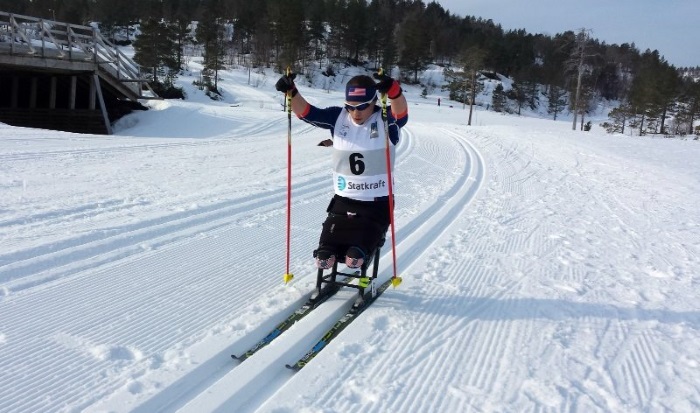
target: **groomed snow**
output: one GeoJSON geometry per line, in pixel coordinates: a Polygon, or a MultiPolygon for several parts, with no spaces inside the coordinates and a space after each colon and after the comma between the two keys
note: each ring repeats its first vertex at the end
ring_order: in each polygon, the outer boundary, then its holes
{"type": "MultiPolygon", "coordinates": [[[[700,410],[700,148],[698,141],[605,134],[595,123],[592,132],[572,132],[570,123],[476,111],[472,127],[462,106],[434,93],[423,99],[419,88],[407,88],[411,116],[399,146],[396,173],[396,245],[401,286],[389,290],[305,368],[296,374],[283,367],[306,352],[352,301],[352,292],[345,290],[240,366],[229,357],[245,350],[302,302],[314,284],[313,251],[331,192],[330,149],[315,145],[329,135],[293,118],[292,284],[284,286],[287,123],[272,71],[262,76],[242,69],[223,73],[224,101],[214,102],[188,86],[189,100],[153,102],[151,110],[121,119],[114,136],[91,136],[0,125],[0,412],[233,412],[284,413],[377,412],[691,412],[700,410]]],[[[300,91],[317,106],[340,104],[345,78],[313,88],[300,78],[300,91]]],[[[381,280],[392,276],[391,249],[384,248],[380,268],[381,280]]]]}

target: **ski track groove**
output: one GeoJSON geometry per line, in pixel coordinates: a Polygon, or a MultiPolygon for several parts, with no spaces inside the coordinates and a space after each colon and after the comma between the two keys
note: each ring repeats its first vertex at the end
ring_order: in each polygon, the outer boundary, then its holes
{"type": "Polygon", "coordinates": [[[638,406],[643,406],[645,401],[651,399],[651,394],[653,385],[650,380],[654,377],[654,367],[657,363],[658,357],[647,332],[642,331],[638,333],[632,332],[630,341],[624,345],[624,353],[619,368],[624,390],[622,399],[628,399],[630,404],[638,406]]]}
{"type": "MultiPolygon", "coordinates": [[[[51,358],[50,362],[39,357],[24,365],[27,369],[35,374],[26,374],[23,381],[27,383],[43,382],[54,377],[62,371],[72,371],[72,377],[77,377],[83,374],[89,375],[93,371],[108,370],[113,363],[109,361],[94,363],[84,362],[80,371],[68,368],[75,364],[74,358],[66,355],[65,359],[51,358]],[[49,369],[45,368],[47,364],[51,366],[49,369]]],[[[132,328],[128,330],[137,335],[139,331],[148,330],[152,339],[148,342],[138,343],[136,348],[146,354],[150,354],[150,348],[153,344],[164,345],[176,344],[181,337],[177,337],[172,334],[172,326],[164,325],[159,328],[150,328],[154,323],[147,324],[149,319],[140,319],[142,328],[132,328]]],[[[83,330],[92,334],[84,336],[80,335],[76,336],[76,340],[83,342],[96,344],[102,342],[108,343],[111,341],[100,341],[95,331],[91,331],[92,325],[86,325],[83,330]]],[[[105,385],[95,389],[96,394],[108,395],[119,387],[115,384],[107,382],[105,385]]],[[[37,342],[36,348],[28,348],[34,353],[52,353],[51,348],[46,346],[46,342],[37,342]]],[[[225,317],[230,311],[223,311],[209,314],[209,322],[212,323],[225,317]]],[[[181,329],[197,327],[198,323],[191,325],[195,320],[184,319],[177,322],[181,329]],[[189,323],[182,322],[189,321],[189,323]]],[[[123,334],[123,330],[129,327],[122,323],[123,329],[108,330],[110,334],[123,334]]],[[[152,358],[138,361],[147,364],[154,362],[152,358]]],[[[22,384],[15,381],[13,386],[22,384]]],[[[50,385],[52,381],[47,381],[46,386],[50,385]]],[[[128,302],[123,306],[128,309],[128,302]]],[[[69,394],[66,388],[65,394],[69,394]]],[[[65,382],[70,383],[70,379],[65,382]]],[[[119,364],[119,360],[115,361],[119,364]]]]}
{"type": "MultiPolygon", "coordinates": [[[[141,244],[148,244],[162,238],[166,244],[183,236],[189,239],[193,227],[197,233],[208,226],[210,229],[228,225],[238,219],[274,209],[271,205],[283,201],[286,196],[286,190],[277,190],[262,197],[245,197],[241,199],[229,201],[192,212],[179,213],[138,224],[126,225],[111,235],[93,234],[72,238],[46,246],[4,255],[0,255],[0,261],[7,261],[13,264],[0,266],[0,281],[6,283],[12,281],[14,285],[10,288],[15,292],[27,288],[35,287],[44,283],[43,278],[52,281],[69,276],[84,268],[92,268],[96,265],[92,262],[79,266],[85,259],[93,256],[96,250],[106,255],[110,252],[118,253],[122,250],[127,250],[126,256],[142,251],[141,244]],[[70,268],[64,273],[59,269],[65,267],[70,267],[70,264],[78,264],[78,269],[70,268]],[[62,264],[57,271],[55,265],[57,260],[62,264]],[[38,282],[32,280],[32,275],[40,278],[38,282]],[[42,276],[41,272],[48,272],[49,275],[42,276]],[[30,281],[23,283],[22,278],[30,281]],[[58,274],[50,274],[54,270],[58,274]],[[185,234],[178,237],[178,233],[185,234]]],[[[327,185],[324,179],[320,178],[303,183],[295,192],[297,196],[312,193],[319,197],[326,194],[324,190],[327,185]]],[[[112,256],[106,262],[114,261],[112,256]]]]}
{"type": "MultiPolygon", "coordinates": [[[[520,327],[519,331],[513,331],[512,323],[508,320],[492,321],[487,324],[473,322],[484,315],[490,320],[489,314],[508,314],[508,308],[513,306],[513,301],[507,299],[509,292],[515,290],[527,274],[509,277],[505,274],[495,276],[482,266],[472,269],[464,269],[459,280],[449,280],[439,279],[439,284],[456,285],[464,284],[463,288],[471,293],[469,307],[470,319],[453,322],[445,329],[434,317],[424,316],[420,324],[433,327],[437,332],[432,340],[420,343],[427,349],[422,353],[416,351],[409,335],[400,341],[406,344],[393,360],[387,360],[386,366],[390,366],[401,360],[410,364],[412,368],[399,369],[395,376],[399,377],[410,376],[405,379],[414,382],[423,383],[422,375],[462,365],[473,366],[465,375],[464,381],[474,388],[493,388],[508,367],[502,357],[508,352],[499,343],[511,343],[514,337],[528,334],[535,329],[532,322],[520,327]],[[434,365],[430,353],[440,346],[436,342],[458,339],[460,343],[449,348],[462,348],[470,350],[446,357],[447,363],[437,363],[430,369],[421,369],[422,365],[434,365]],[[409,374],[412,369],[422,376],[420,380],[409,374]],[[492,288],[493,284],[500,284],[502,288],[494,293],[492,288]],[[472,348],[476,342],[478,347],[472,348]]],[[[516,167],[507,162],[503,162],[498,165],[507,165],[506,170],[494,171],[489,170],[489,175],[494,174],[495,180],[502,183],[506,190],[523,193],[524,183],[531,179],[536,179],[538,174],[527,172],[527,167],[516,167]],[[515,177],[523,171],[527,174],[523,177],[515,177]]],[[[437,407],[426,401],[414,400],[408,395],[401,399],[401,404],[382,410],[379,403],[374,411],[401,411],[420,403],[424,404],[417,411],[428,411],[437,407]]],[[[510,243],[497,247],[504,255],[523,248],[519,247],[533,238],[532,231],[521,237],[512,237],[510,243]]],[[[440,313],[436,305],[425,308],[420,312],[431,315],[440,313]]],[[[519,206],[508,207],[508,200],[503,200],[501,205],[505,211],[519,211],[519,206]]],[[[479,226],[477,232],[463,235],[478,240],[482,235],[479,226]]],[[[547,411],[546,407],[535,405],[532,411],[547,411]]],[[[475,250],[477,259],[482,248],[489,248],[484,244],[475,250]]],[[[547,255],[554,253],[556,249],[552,248],[541,253],[547,255]]],[[[426,284],[425,295],[430,296],[430,284],[426,284]]],[[[523,216],[518,216],[511,224],[515,226],[523,216]]],[[[527,160],[524,165],[529,166],[531,161],[527,160]]],[[[513,164],[524,161],[516,159],[513,164]]],[[[451,269],[446,273],[456,273],[451,269]]]]}
{"type": "MultiPolygon", "coordinates": [[[[53,210],[42,213],[35,213],[31,215],[31,223],[25,222],[30,218],[0,221],[0,227],[10,227],[14,225],[21,225],[28,229],[49,225],[63,223],[69,224],[76,219],[84,220],[94,214],[103,214],[113,211],[122,211],[129,208],[145,206],[142,202],[126,203],[122,200],[106,200],[101,202],[90,204],[70,210],[53,210]]],[[[239,138],[224,137],[185,143],[142,144],[94,149],[38,152],[25,154],[28,160],[35,160],[44,156],[63,156],[73,157],[83,154],[101,154],[104,150],[115,151],[125,150],[130,151],[143,151],[149,149],[166,149],[211,146],[222,144],[230,145],[231,140],[239,138]]],[[[89,234],[85,239],[80,237],[51,243],[50,247],[40,247],[15,253],[0,255],[0,262],[15,262],[45,254],[47,249],[56,252],[56,246],[59,246],[58,250],[65,248],[74,248],[76,243],[81,243],[81,238],[86,242],[92,242],[98,239],[104,239],[120,234],[113,234],[106,236],[100,236],[96,234],[89,234]]],[[[246,202],[246,197],[208,207],[198,211],[172,214],[169,218],[160,217],[155,219],[153,224],[163,225],[165,220],[170,219],[174,220],[204,212],[212,212],[218,208],[225,208],[240,202],[246,202]]],[[[319,165],[302,165],[294,169],[296,173],[303,176],[318,170],[319,165]]],[[[295,190],[303,191],[305,186],[314,185],[321,189],[323,178],[318,178],[310,182],[301,182],[295,190]]],[[[265,124],[255,126],[254,132],[268,131],[278,121],[270,121],[265,124]]],[[[129,225],[124,228],[115,228],[109,232],[120,231],[130,231],[129,225]]],[[[16,155],[6,156],[7,161],[16,155]]],[[[260,145],[264,142],[255,142],[260,145]]],[[[245,131],[238,133],[243,135],[245,131]]]]}
{"type": "MultiPolygon", "coordinates": [[[[562,402],[554,408],[534,397],[530,400],[531,411],[569,411],[573,405],[585,412],[585,406],[596,411],[627,411],[649,405],[649,401],[656,397],[654,377],[658,374],[659,349],[655,346],[656,341],[652,336],[654,331],[629,331],[622,320],[622,325],[600,320],[606,317],[605,310],[599,310],[600,314],[592,314],[581,319],[582,324],[605,324],[595,330],[608,332],[591,343],[597,346],[592,349],[593,354],[598,354],[603,345],[618,347],[622,343],[617,359],[606,366],[592,366],[582,381],[570,383],[572,388],[567,391],[559,390],[562,402]],[[628,400],[627,408],[616,404],[614,400],[628,400]],[[606,371],[614,373],[612,378],[608,377],[606,371]],[[594,373],[590,378],[591,368],[594,373]]],[[[523,242],[534,239],[538,241],[531,245],[540,247],[539,258],[544,259],[543,255],[551,256],[546,261],[559,261],[560,265],[552,265],[554,286],[567,292],[573,291],[581,295],[585,294],[594,302],[598,296],[603,303],[607,299],[605,289],[588,291],[587,285],[596,284],[587,279],[592,276],[585,265],[569,265],[598,258],[588,255],[586,249],[574,251],[567,247],[567,243],[553,242],[572,236],[588,237],[585,227],[600,226],[608,227],[608,223],[616,220],[623,230],[629,225],[617,216],[616,211],[626,207],[619,197],[602,198],[585,185],[586,180],[567,180],[567,176],[581,174],[582,163],[578,163],[572,168],[567,165],[553,177],[529,172],[518,165],[529,165],[530,161],[510,159],[510,162],[497,162],[501,170],[492,172],[503,184],[504,191],[522,191],[519,185],[525,183],[525,189],[538,185],[527,185],[527,180],[546,180],[548,194],[559,191],[568,193],[563,199],[582,198],[582,205],[565,205],[566,210],[579,212],[567,214],[576,217],[571,226],[571,234],[556,234],[548,230],[546,224],[536,226],[523,242]],[[588,218],[592,216],[611,216],[610,221],[596,222],[588,218]],[[596,215],[589,212],[597,208],[606,210],[596,215]],[[549,240],[544,238],[549,233],[549,240]]],[[[529,206],[510,205],[503,210],[513,212],[513,218],[508,223],[517,227],[524,215],[517,212],[526,210],[529,206]]],[[[637,234],[629,234],[629,243],[624,249],[645,251],[648,247],[637,234]]],[[[505,154],[498,160],[506,160],[512,151],[504,151],[495,145],[489,147],[488,152],[505,154]]],[[[542,204],[544,208],[554,213],[562,205],[552,204],[542,204]]],[[[670,268],[673,264],[660,257],[661,268],[670,268]]],[[[580,364],[585,365],[590,361],[569,355],[580,364]]],[[[562,307],[566,316],[572,311],[562,307]]],[[[479,141],[483,147],[489,143],[479,141]]],[[[544,342],[539,345],[550,346],[544,342]]],[[[492,385],[486,388],[498,388],[492,385]]]]}
{"type": "Polygon", "coordinates": [[[117,212],[144,205],[142,202],[132,202],[126,203],[120,199],[113,200],[105,200],[98,203],[87,204],[79,208],[66,209],[62,210],[61,209],[43,213],[33,214],[30,218],[24,218],[0,221],[0,227],[10,227],[16,225],[21,225],[24,230],[32,229],[36,227],[48,225],[55,225],[63,221],[71,222],[78,218],[88,218],[98,214],[113,211],[117,212]]]}
{"type": "MultiPolygon", "coordinates": [[[[136,213],[141,212],[134,208],[143,208],[150,205],[148,202],[126,202],[122,199],[113,199],[87,204],[79,208],[75,208],[68,210],[54,210],[42,213],[34,214],[29,218],[21,218],[0,222],[0,227],[10,228],[15,225],[21,225],[25,231],[35,228],[53,225],[57,226],[61,224],[65,224],[69,225],[78,220],[86,220],[102,214],[117,213],[121,215],[127,214],[132,209],[136,213]]],[[[247,201],[247,196],[228,203],[243,202],[247,201]]],[[[304,185],[310,185],[310,182],[305,182],[300,184],[300,189],[304,189],[304,185]]],[[[181,197],[179,201],[184,204],[191,202],[181,197]]],[[[223,208],[228,204],[224,202],[218,205],[223,208]]],[[[179,213],[175,213],[172,218],[185,214],[179,213]]],[[[192,203],[196,202],[198,198],[192,196],[192,203]]],[[[195,211],[191,213],[193,215],[202,211],[195,211]]],[[[203,208],[215,208],[216,206],[203,208]]]]}

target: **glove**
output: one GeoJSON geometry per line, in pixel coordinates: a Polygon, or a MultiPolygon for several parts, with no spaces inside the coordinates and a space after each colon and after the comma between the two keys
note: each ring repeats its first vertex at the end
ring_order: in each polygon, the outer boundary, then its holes
{"type": "Polygon", "coordinates": [[[276,90],[286,94],[291,92],[293,98],[298,93],[297,89],[294,83],[294,78],[295,80],[296,74],[292,73],[288,75],[283,75],[277,82],[275,86],[276,90]]]}
{"type": "Polygon", "coordinates": [[[387,75],[378,73],[374,73],[373,77],[380,82],[376,85],[378,91],[383,94],[387,94],[388,97],[393,100],[401,96],[402,92],[399,82],[387,75]]]}

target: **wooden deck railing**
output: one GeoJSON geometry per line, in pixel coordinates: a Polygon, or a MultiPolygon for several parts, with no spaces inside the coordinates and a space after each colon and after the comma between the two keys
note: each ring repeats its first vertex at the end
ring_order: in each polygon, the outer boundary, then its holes
{"type": "Polygon", "coordinates": [[[147,87],[146,79],[142,76],[140,66],[127,56],[117,47],[100,34],[99,30],[93,27],[54,21],[0,11],[0,54],[47,59],[55,59],[64,62],[72,62],[81,67],[88,63],[92,63],[96,72],[102,77],[112,77],[107,81],[116,81],[132,93],[131,98],[149,98],[143,95],[143,86],[147,87]]]}

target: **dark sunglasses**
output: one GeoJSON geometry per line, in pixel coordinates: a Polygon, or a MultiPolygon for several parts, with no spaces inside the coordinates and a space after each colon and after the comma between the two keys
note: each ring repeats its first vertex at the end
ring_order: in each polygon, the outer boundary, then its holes
{"type": "Polygon", "coordinates": [[[357,110],[362,111],[368,108],[374,101],[374,99],[367,102],[361,103],[362,104],[353,105],[346,103],[345,104],[345,109],[350,112],[357,110]]]}

